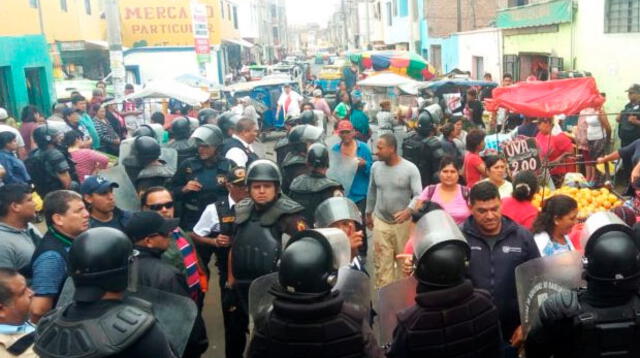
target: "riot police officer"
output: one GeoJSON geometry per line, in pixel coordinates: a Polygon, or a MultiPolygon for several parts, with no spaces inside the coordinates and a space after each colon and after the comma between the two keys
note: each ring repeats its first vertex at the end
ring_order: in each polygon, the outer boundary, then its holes
{"type": "Polygon", "coordinates": [[[209,108],[202,108],[198,113],[198,118],[199,125],[210,124],[218,125],[217,124],[219,114],[219,112],[213,109],[209,108]]]}
{"type": "MultiPolygon", "coordinates": [[[[414,237],[415,250],[414,255],[415,269],[414,276],[417,281],[415,305],[397,313],[397,326],[393,334],[393,339],[387,357],[450,357],[457,356],[485,358],[499,357],[502,340],[499,327],[498,312],[488,292],[474,289],[472,283],[466,278],[468,261],[470,257],[470,248],[460,230],[450,216],[442,210],[432,210],[418,221],[414,237]]],[[[386,302],[381,299],[381,305],[390,305],[392,302],[386,302]]],[[[399,291],[398,287],[390,288],[399,291]]]]}
{"type": "Polygon", "coordinates": [[[425,110],[419,114],[415,132],[403,141],[402,146],[402,156],[416,165],[420,171],[423,187],[439,182],[438,173],[441,159],[444,155],[440,140],[435,136],[436,128],[436,120],[430,111],[425,110]]]}
{"type": "Polygon", "coordinates": [[[317,119],[315,113],[311,110],[304,110],[300,115],[298,119],[298,123],[302,125],[306,124],[316,126],[317,122],[317,119]]]}
{"type": "Polygon", "coordinates": [[[638,291],[640,283],[640,243],[632,230],[611,212],[601,212],[592,215],[585,223],[584,233],[588,240],[585,246],[583,276],[587,284],[586,289],[563,291],[548,298],[541,306],[528,334],[525,345],[527,358],[548,357],[636,357],[640,355],[640,295],[638,291]]]}
{"type": "Polygon", "coordinates": [[[228,110],[227,112],[222,113],[218,119],[218,126],[222,132],[223,137],[225,141],[231,138],[234,133],[236,124],[242,118],[237,114],[228,110]]]}
{"type": "Polygon", "coordinates": [[[161,151],[161,147],[157,140],[149,136],[140,136],[135,138],[133,146],[134,148],[133,153],[135,153],[138,163],[142,169],[137,175],[134,183],[137,192],[142,192],[149,188],[156,186],[166,186],[176,172],[170,168],[164,160],[160,159],[161,151]]]}
{"type": "Polygon", "coordinates": [[[133,136],[133,137],[137,137],[146,136],[151,137],[157,140],[157,134],[155,130],[149,125],[147,124],[143,124],[134,131],[133,136]]]}
{"type": "Polygon", "coordinates": [[[230,163],[220,155],[219,150],[223,141],[223,136],[218,126],[208,124],[200,127],[191,135],[191,139],[197,147],[198,156],[184,161],[178,169],[170,184],[175,198],[181,202],[181,228],[190,231],[197,222],[206,206],[227,196],[226,183],[226,177],[231,167],[230,163]]]}
{"type": "Polygon", "coordinates": [[[276,153],[276,162],[280,168],[284,160],[289,151],[289,144],[288,135],[291,131],[298,123],[298,118],[294,117],[290,117],[285,120],[284,125],[287,135],[284,137],[279,139],[274,146],[274,149],[276,153]]]}
{"type": "Polygon", "coordinates": [[[313,218],[316,208],[326,199],[337,196],[344,196],[343,190],[341,184],[331,179],[327,178],[326,173],[329,166],[329,154],[326,146],[320,143],[316,143],[311,145],[307,154],[306,162],[309,172],[296,177],[291,183],[289,190],[289,194],[290,198],[299,203],[305,208],[303,214],[308,223],[314,222],[313,218]]]}
{"type": "Polygon", "coordinates": [[[33,133],[33,138],[38,147],[37,149],[31,152],[25,161],[25,165],[33,181],[37,193],[42,199],[50,192],[62,189],[71,189],[78,181],[74,163],[71,159],[67,151],[60,148],[61,133],[55,129],[47,125],[43,125],[35,129],[33,133]]]}
{"type": "MultiPolygon", "coordinates": [[[[277,262],[280,255],[282,239],[284,234],[292,236],[297,232],[307,229],[307,224],[301,214],[304,209],[301,205],[281,194],[280,189],[282,178],[279,170],[276,164],[268,160],[256,160],[247,170],[246,181],[249,192],[249,198],[243,200],[235,205],[236,224],[230,257],[234,291],[236,292],[239,303],[237,309],[243,310],[245,321],[244,326],[248,325],[248,290],[251,283],[254,279],[277,270],[277,262]],[[256,255],[262,259],[256,261],[256,255]]],[[[242,351],[244,347],[235,347],[242,351]]]]}
{"type": "Polygon", "coordinates": [[[288,145],[289,151],[282,163],[281,167],[284,179],[282,185],[282,189],[285,194],[289,194],[289,188],[292,181],[298,176],[307,171],[306,159],[308,144],[316,143],[321,139],[323,132],[320,128],[310,125],[298,125],[292,129],[288,136],[288,145]]]}
{"type": "Polygon", "coordinates": [[[48,314],[39,321],[35,339],[35,350],[39,356],[44,358],[66,356],[83,357],[175,357],[167,339],[159,327],[153,314],[152,305],[146,301],[125,296],[129,278],[128,274],[129,260],[132,250],[132,244],[124,233],[116,229],[103,227],[91,229],[77,237],[70,248],[69,255],[68,269],[75,285],[75,291],[72,303],[62,306],[48,314]]]}
{"type": "Polygon", "coordinates": [[[178,155],[178,167],[187,159],[195,157],[197,153],[197,149],[192,141],[188,140],[191,134],[191,124],[187,118],[182,117],[174,120],[171,124],[171,131],[173,138],[168,144],[167,147],[175,149],[178,155]]]}
{"type": "Polygon", "coordinates": [[[359,250],[363,246],[364,236],[364,228],[361,214],[357,206],[351,199],[344,197],[332,197],[323,201],[316,209],[314,215],[315,223],[314,228],[336,228],[341,230],[346,234],[349,239],[352,258],[356,258],[353,262],[355,268],[363,271],[364,263],[362,258],[356,256],[359,250]]]}
{"type": "Polygon", "coordinates": [[[269,357],[287,357],[300,356],[303,352],[313,357],[381,357],[382,353],[378,347],[367,322],[369,310],[368,292],[364,292],[368,286],[368,278],[360,272],[341,268],[349,262],[348,244],[345,234],[337,229],[303,230],[291,238],[283,252],[280,261],[280,269],[275,280],[268,292],[256,292],[256,287],[252,288],[252,306],[259,306],[254,315],[255,326],[254,335],[250,345],[248,357],[252,358],[269,357]],[[259,297],[271,296],[276,298],[272,303],[259,297]],[[360,295],[346,296],[349,291],[362,293],[360,295]],[[257,302],[267,302],[264,306],[257,302]],[[359,291],[356,287],[365,289],[359,291]]]}

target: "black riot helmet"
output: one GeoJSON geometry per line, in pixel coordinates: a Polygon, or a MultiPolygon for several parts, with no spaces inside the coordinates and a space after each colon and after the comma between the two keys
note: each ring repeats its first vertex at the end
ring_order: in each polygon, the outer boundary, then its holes
{"type": "Polygon", "coordinates": [[[325,294],[329,292],[335,283],[337,272],[334,263],[333,250],[330,244],[324,236],[313,230],[306,230],[295,235],[289,242],[281,255],[279,267],[279,283],[286,292],[296,294],[325,294]]]}
{"type": "Polygon", "coordinates": [[[462,233],[449,214],[442,210],[433,210],[426,214],[417,222],[414,234],[415,252],[415,263],[416,269],[414,274],[422,286],[433,289],[452,287],[463,282],[467,272],[467,262],[470,256],[470,249],[462,233]]]}
{"type": "Polygon", "coordinates": [[[146,136],[151,137],[157,140],[155,131],[151,126],[144,124],[138,128],[134,131],[133,136],[134,137],[139,137],[146,136]]]}
{"type": "Polygon", "coordinates": [[[316,117],[315,113],[311,110],[306,110],[302,112],[298,118],[298,123],[303,124],[315,125],[316,123],[316,117]]]}
{"type": "Polygon", "coordinates": [[[433,132],[435,128],[433,119],[429,111],[423,111],[419,114],[416,126],[416,132],[424,137],[430,136],[433,132]]]}
{"type": "Polygon", "coordinates": [[[218,119],[218,126],[222,132],[224,138],[229,138],[232,134],[230,130],[234,129],[237,123],[240,119],[240,115],[230,111],[222,113],[218,119]]]}
{"type": "Polygon", "coordinates": [[[191,133],[191,126],[190,122],[187,118],[181,117],[172,121],[171,126],[171,130],[173,135],[175,139],[180,140],[188,139],[191,133]]]}
{"type": "Polygon", "coordinates": [[[48,145],[54,142],[55,138],[59,136],[60,132],[54,128],[52,128],[46,124],[36,128],[33,132],[33,138],[37,145],[41,149],[46,149],[47,145],[48,145]]]}
{"type": "Polygon", "coordinates": [[[128,275],[129,259],[132,253],[132,243],[124,233],[116,229],[104,227],[90,229],[80,235],[74,240],[69,252],[68,269],[76,288],[74,300],[84,302],[92,302],[100,300],[106,292],[122,292],[128,287],[128,275]]]}
{"type": "Polygon", "coordinates": [[[329,168],[329,154],[328,150],[326,146],[320,143],[313,143],[309,149],[307,155],[307,164],[313,168],[329,168]]]}
{"type": "Polygon", "coordinates": [[[219,127],[215,125],[211,124],[206,124],[197,128],[190,137],[193,142],[196,146],[204,145],[216,147],[220,146],[223,142],[223,133],[219,127]]]}
{"type": "Polygon", "coordinates": [[[198,120],[200,125],[201,125],[209,123],[209,121],[217,118],[219,114],[219,112],[213,109],[209,108],[203,108],[205,109],[201,109],[198,113],[198,120]]]}
{"type": "Polygon", "coordinates": [[[146,136],[141,136],[136,138],[135,138],[133,146],[134,146],[134,152],[142,166],[145,166],[150,163],[160,158],[161,153],[161,149],[160,145],[156,139],[152,137],[146,136]]]}
{"type": "Polygon", "coordinates": [[[247,170],[246,179],[245,179],[247,186],[256,181],[265,181],[274,182],[280,187],[282,180],[282,176],[277,164],[269,160],[263,159],[253,161],[247,170]]]}

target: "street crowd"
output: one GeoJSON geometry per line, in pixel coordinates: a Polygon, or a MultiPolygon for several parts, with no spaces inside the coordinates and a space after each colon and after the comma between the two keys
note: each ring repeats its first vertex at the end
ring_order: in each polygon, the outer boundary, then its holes
{"type": "MultiPolygon", "coordinates": [[[[41,357],[201,357],[210,346],[208,332],[224,330],[226,357],[514,357],[523,352],[529,357],[636,356],[640,351],[640,329],[637,318],[640,307],[640,242],[635,232],[640,211],[640,84],[628,88],[629,103],[617,118],[621,149],[607,153],[613,134],[602,107],[580,112],[574,136],[559,129],[558,118],[529,118],[502,109],[483,118],[483,99],[492,93],[469,88],[457,109],[440,121],[423,105],[408,114],[393,111],[390,100],[379,102],[380,112],[369,118],[354,78],[341,83],[332,103],[320,89],[312,88],[308,99],[285,84],[276,112],[284,114],[286,135],[275,144],[275,162],[266,158],[260,135],[260,116],[247,97],[229,106],[217,100],[197,108],[172,101],[168,114],[153,112],[150,121],[142,121],[142,103],[131,100],[119,104],[108,99],[100,82],[89,100],[76,93],[67,102],[55,104],[49,119],[35,106],[25,106],[18,122],[0,108],[0,356],[41,357]],[[606,180],[595,165],[620,160],[630,199],[612,198],[610,213],[590,213],[579,221],[579,202],[567,194],[536,199],[542,188],[539,173],[523,169],[511,177],[508,158],[502,152],[484,148],[488,134],[496,131],[534,138],[555,185],[561,187],[566,174],[582,170],[589,188],[602,187],[606,180]],[[575,251],[585,254],[585,287],[553,296],[542,304],[538,318],[524,333],[518,305],[516,267],[532,260],[575,251]],[[374,333],[379,325],[371,302],[356,304],[339,278],[350,270],[380,289],[411,276],[416,281],[415,302],[397,314],[393,339],[384,342],[374,333]],[[204,322],[202,310],[214,284],[219,286],[223,322],[204,322]],[[274,282],[259,298],[271,297],[267,309],[257,311],[252,283],[276,271],[274,282]],[[338,169],[342,181],[330,174],[337,162],[351,163],[353,171],[338,169]],[[394,128],[405,125],[411,129],[401,141],[394,128]],[[586,160],[582,168],[576,166],[576,153],[586,160]],[[349,247],[344,261],[338,247],[349,247]]],[[[505,73],[501,86],[511,86],[513,78],[505,73]]]]}

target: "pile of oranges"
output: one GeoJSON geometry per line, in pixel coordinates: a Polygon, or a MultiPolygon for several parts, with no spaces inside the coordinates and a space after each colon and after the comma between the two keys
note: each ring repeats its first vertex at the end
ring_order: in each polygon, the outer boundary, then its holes
{"type": "Polygon", "coordinates": [[[623,202],[606,188],[594,189],[590,189],[584,188],[580,189],[566,186],[563,186],[556,190],[551,190],[548,188],[544,188],[534,195],[532,202],[533,205],[540,209],[542,208],[542,198],[547,199],[555,195],[566,195],[571,197],[577,201],[579,213],[578,216],[581,219],[585,219],[595,212],[606,211],[621,206],[623,202]]]}

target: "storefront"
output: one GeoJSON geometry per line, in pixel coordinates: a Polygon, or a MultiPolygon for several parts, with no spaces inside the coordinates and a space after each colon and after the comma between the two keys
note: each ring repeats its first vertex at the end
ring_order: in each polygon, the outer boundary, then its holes
{"type": "Polygon", "coordinates": [[[528,79],[545,80],[553,78],[558,71],[573,69],[574,54],[574,18],[576,10],[571,0],[558,0],[547,2],[509,8],[498,11],[496,22],[497,27],[503,30],[503,73],[511,73],[516,81],[523,81],[528,79]]]}
{"type": "Polygon", "coordinates": [[[11,116],[18,119],[21,109],[27,105],[34,105],[44,113],[48,115],[55,98],[52,71],[52,64],[49,54],[49,49],[44,37],[40,35],[26,35],[13,37],[0,37],[0,76],[0,107],[6,108],[11,116]]]}

